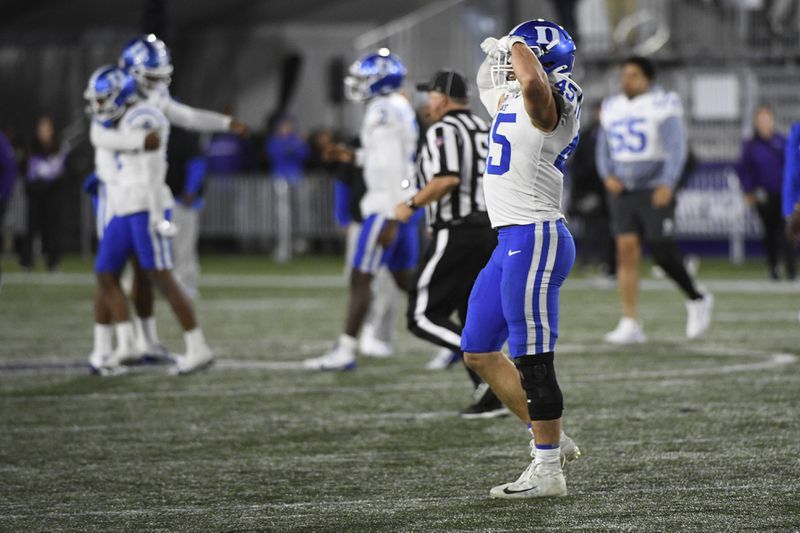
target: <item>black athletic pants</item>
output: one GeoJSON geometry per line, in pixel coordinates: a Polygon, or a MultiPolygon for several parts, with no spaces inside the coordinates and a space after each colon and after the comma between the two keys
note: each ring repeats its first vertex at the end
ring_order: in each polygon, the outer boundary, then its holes
{"type": "Polygon", "coordinates": [[[22,243],[20,262],[23,267],[33,268],[33,240],[37,234],[41,235],[43,252],[46,257],[47,267],[52,270],[58,267],[61,255],[60,220],[59,214],[62,200],[60,184],[58,180],[51,182],[37,181],[27,184],[26,188],[27,212],[27,232],[22,243]]]}
{"type": "Polygon", "coordinates": [[[497,243],[496,231],[487,226],[463,224],[436,230],[409,294],[408,327],[415,335],[438,345],[460,352],[460,335],[466,319],[468,301],[475,279],[488,261],[497,243]],[[458,317],[458,323],[452,318],[455,313],[458,317]]]}
{"type": "Polygon", "coordinates": [[[778,280],[778,259],[782,254],[784,261],[786,277],[793,280],[796,276],[796,270],[795,251],[793,245],[786,236],[784,219],[782,215],[781,195],[769,193],[763,202],[757,204],[756,208],[762,223],[764,232],[763,238],[770,277],[778,280]]]}

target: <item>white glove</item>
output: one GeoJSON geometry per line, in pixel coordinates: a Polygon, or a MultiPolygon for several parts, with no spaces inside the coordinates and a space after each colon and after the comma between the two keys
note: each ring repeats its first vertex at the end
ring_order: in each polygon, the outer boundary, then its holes
{"type": "Polygon", "coordinates": [[[483,52],[488,56],[493,56],[498,50],[498,39],[492,37],[488,37],[483,40],[480,46],[483,52]]]}
{"type": "Polygon", "coordinates": [[[497,40],[497,49],[503,52],[510,53],[512,46],[517,43],[521,43],[527,46],[527,44],[523,38],[518,36],[512,35],[507,35],[497,40]]]}
{"type": "Polygon", "coordinates": [[[177,226],[171,222],[165,219],[161,219],[159,220],[155,220],[151,223],[155,232],[164,237],[174,237],[177,233],[177,226]]]}

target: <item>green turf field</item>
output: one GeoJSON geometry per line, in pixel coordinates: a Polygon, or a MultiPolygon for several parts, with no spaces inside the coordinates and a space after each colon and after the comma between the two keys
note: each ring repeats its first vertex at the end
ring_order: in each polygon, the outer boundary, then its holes
{"type": "MultiPolygon", "coordinates": [[[[83,365],[91,343],[91,280],[88,263],[72,259],[61,275],[6,273],[0,296],[0,531],[536,531],[800,531],[800,365],[794,355],[800,350],[800,286],[762,282],[761,264],[737,267],[705,261],[700,276],[715,293],[717,303],[714,326],[704,340],[690,344],[683,339],[685,312],[681,296],[664,282],[647,280],[642,297],[642,318],[652,342],[642,347],[616,349],[599,342],[619,317],[615,290],[595,288],[590,277],[571,277],[563,292],[557,365],[567,404],[566,428],[582,448],[585,456],[566,467],[570,496],[559,500],[499,501],[487,498],[491,486],[515,479],[529,462],[526,431],[516,420],[463,421],[454,414],[470,402],[470,386],[462,369],[434,372],[423,369],[434,349],[401,331],[395,357],[386,360],[362,359],[358,371],[341,374],[304,373],[297,365],[302,358],[320,355],[337,335],[343,320],[345,291],[339,259],[303,260],[279,268],[260,258],[216,258],[206,261],[199,315],[219,362],[207,372],[178,379],[153,366],[116,378],[89,377],[83,365]]],[[[163,301],[156,308],[162,336],[175,351],[183,350],[183,340],[163,301]]]]}

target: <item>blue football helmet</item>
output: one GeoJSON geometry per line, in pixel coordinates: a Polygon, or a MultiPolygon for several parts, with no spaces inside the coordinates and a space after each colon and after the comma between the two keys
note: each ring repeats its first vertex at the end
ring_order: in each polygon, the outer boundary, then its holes
{"type": "Polygon", "coordinates": [[[399,58],[384,48],[375,53],[371,53],[354,62],[349,69],[349,73],[345,78],[345,95],[350,101],[361,102],[380,94],[388,94],[397,90],[401,87],[407,71],[399,58]]]}
{"type": "Polygon", "coordinates": [[[123,69],[135,79],[140,89],[146,93],[156,88],[160,85],[168,86],[170,82],[173,68],[169,51],[165,43],[153,34],[149,34],[129,41],[125,46],[119,60],[119,67],[123,69]]]}
{"type": "Polygon", "coordinates": [[[106,65],[95,70],[91,76],[83,95],[88,103],[88,111],[96,119],[106,125],[123,114],[126,108],[136,100],[137,94],[136,83],[133,78],[117,67],[112,65],[106,65]]]}
{"type": "MultiPolygon", "coordinates": [[[[567,31],[559,25],[542,19],[535,19],[518,25],[510,31],[508,35],[521,37],[537,56],[543,67],[547,73],[560,73],[571,77],[574,63],[576,47],[573,40],[567,31]]],[[[502,88],[508,88],[513,84],[508,78],[512,71],[510,53],[501,52],[496,64],[492,66],[492,76],[495,87],[502,88]]]]}

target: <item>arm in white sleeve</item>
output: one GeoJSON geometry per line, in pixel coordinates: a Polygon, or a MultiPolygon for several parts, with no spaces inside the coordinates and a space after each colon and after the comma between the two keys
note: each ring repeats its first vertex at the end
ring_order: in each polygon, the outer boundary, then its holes
{"type": "Polygon", "coordinates": [[[223,114],[191,107],[170,99],[164,109],[164,113],[171,124],[189,130],[205,132],[214,132],[229,131],[232,119],[231,117],[223,114]]]}
{"type": "Polygon", "coordinates": [[[492,117],[496,114],[500,99],[504,93],[503,89],[494,88],[491,75],[491,66],[493,62],[491,57],[487,56],[479,68],[477,76],[477,84],[479,91],[479,96],[481,101],[489,113],[492,117]]]}
{"type": "Polygon", "coordinates": [[[127,131],[122,131],[116,128],[107,128],[94,121],[93,121],[90,128],[90,138],[92,145],[96,148],[102,148],[114,151],[129,151],[142,150],[144,147],[144,140],[148,132],[143,130],[127,131]]]}

